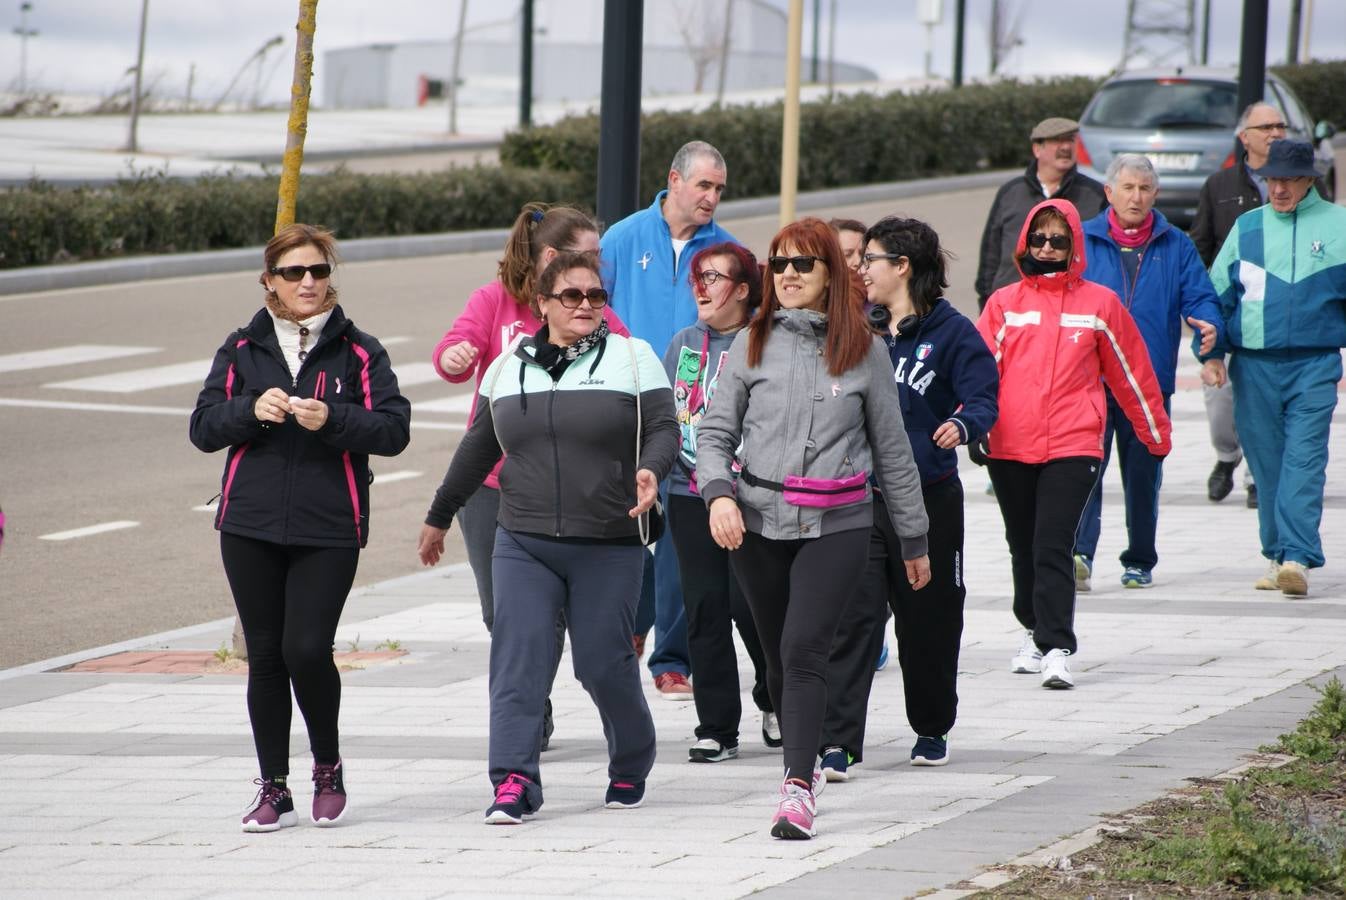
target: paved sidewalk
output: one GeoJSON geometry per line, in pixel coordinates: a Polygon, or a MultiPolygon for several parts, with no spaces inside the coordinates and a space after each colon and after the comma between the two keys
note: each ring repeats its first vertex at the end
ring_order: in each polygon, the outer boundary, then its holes
{"type": "MultiPolygon", "coordinates": [[[[1207,502],[1204,483],[1212,461],[1200,395],[1188,366],[1174,402],[1175,451],[1167,465],[1156,586],[1144,592],[1118,585],[1122,519],[1116,473],[1111,471],[1094,590],[1079,600],[1075,691],[1051,692],[1007,670],[1019,633],[1010,613],[1003,529],[983,471],[966,467],[968,609],[960,678],[961,709],[947,768],[915,770],[906,764],[912,738],[901,711],[901,675],[895,663],[876,677],[866,761],[848,784],[832,784],[820,798],[819,837],[809,842],[774,842],[767,833],[780,773],[779,754],[761,745],[756,712],[744,714],[742,757],[720,765],[685,764],[695,722],[692,703],[666,703],[647,690],[661,742],[645,806],[628,812],[602,808],[606,761],[598,716],[564,664],[554,695],[557,730],[543,764],[548,796],[542,813],[521,827],[485,827],[480,818],[490,798],[485,772],[487,643],[470,574],[464,567],[426,571],[360,591],[350,599],[338,641],[339,651],[407,650],[369,658],[344,674],[343,742],[353,809],[344,827],[318,830],[307,824],[309,758],[298,715],[292,744],[301,826],[269,836],[237,831],[255,770],[239,674],[156,674],[48,670],[124,650],[213,650],[228,640],[228,620],[0,673],[0,881],[7,896],[223,896],[264,891],[298,895],[344,890],[360,895],[732,897],[905,896],[953,885],[1197,777],[1225,771],[1301,718],[1316,699],[1307,682],[1346,665],[1346,579],[1335,553],[1346,535],[1346,490],[1330,473],[1323,530],[1330,565],[1313,573],[1310,598],[1295,601],[1250,589],[1260,572],[1254,512],[1243,508],[1241,489],[1219,506],[1207,502]]],[[[1333,439],[1338,456],[1346,447],[1340,420],[1333,439]]]]}

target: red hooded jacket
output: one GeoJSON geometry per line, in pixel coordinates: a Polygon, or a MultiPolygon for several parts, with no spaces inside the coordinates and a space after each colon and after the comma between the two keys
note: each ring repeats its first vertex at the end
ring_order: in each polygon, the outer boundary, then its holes
{"type": "Polygon", "coordinates": [[[1106,405],[1104,380],[1150,453],[1162,457],[1171,451],[1171,426],[1144,342],[1134,322],[1112,290],[1082,278],[1086,266],[1084,237],[1077,209],[1067,200],[1051,199],[1038,204],[1025,219],[1015,249],[1016,264],[1026,251],[1029,223],[1042,208],[1052,206],[1066,216],[1072,235],[1072,257],[1067,271],[1056,275],[1027,276],[992,293],[976,326],[996,359],[1000,377],[999,417],[989,436],[989,457],[1032,464],[1079,456],[1102,458],[1106,405]]]}

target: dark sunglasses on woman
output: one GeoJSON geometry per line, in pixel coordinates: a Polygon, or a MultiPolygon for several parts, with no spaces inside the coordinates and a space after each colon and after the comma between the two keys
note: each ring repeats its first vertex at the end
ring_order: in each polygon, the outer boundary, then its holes
{"type": "Polygon", "coordinates": [[[299,282],[304,278],[306,273],[311,273],[316,281],[329,278],[332,270],[331,263],[321,263],[308,266],[298,265],[293,265],[281,267],[271,267],[268,272],[273,275],[277,275],[288,282],[299,282]]]}
{"type": "Polygon", "coordinates": [[[1054,250],[1068,250],[1071,246],[1071,238],[1066,235],[1057,234],[1049,235],[1039,232],[1031,232],[1028,236],[1027,240],[1029,247],[1036,249],[1048,244],[1054,250]]]}
{"type": "Polygon", "coordinates": [[[775,275],[783,274],[787,266],[792,266],[797,274],[807,274],[813,270],[817,262],[824,261],[822,257],[807,255],[801,255],[792,257],[774,256],[768,258],[768,266],[775,275]]]}
{"type": "Polygon", "coordinates": [[[559,301],[564,308],[571,309],[577,309],[583,300],[587,298],[592,309],[599,309],[606,305],[608,298],[608,292],[602,288],[592,288],[587,291],[582,291],[575,288],[567,288],[547,296],[559,301]]]}

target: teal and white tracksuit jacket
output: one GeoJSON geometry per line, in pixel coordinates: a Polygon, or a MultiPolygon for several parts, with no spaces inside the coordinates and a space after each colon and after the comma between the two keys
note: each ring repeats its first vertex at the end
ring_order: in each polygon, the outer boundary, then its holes
{"type": "Polygon", "coordinates": [[[1342,375],[1341,348],[1346,346],[1346,208],[1330,204],[1312,188],[1290,213],[1277,213],[1269,204],[1240,215],[1212,265],[1210,273],[1227,327],[1237,431],[1258,487],[1260,532],[1263,555],[1278,562],[1293,560],[1310,567],[1322,566],[1324,558],[1319,534],[1331,420],[1342,375]]]}

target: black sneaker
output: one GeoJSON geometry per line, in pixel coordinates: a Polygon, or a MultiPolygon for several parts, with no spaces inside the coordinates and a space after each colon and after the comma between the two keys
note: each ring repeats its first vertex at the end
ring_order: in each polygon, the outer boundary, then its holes
{"type": "Polygon", "coordinates": [[[549,697],[545,700],[544,712],[543,733],[540,748],[540,752],[544,752],[548,750],[550,745],[550,739],[554,731],[553,707],[549,697]]]}
{"type": "Polygon", "coordinates": [[[737,745],[725,745],[712,738],[705,738],[697,741],[689,750],[689,762],[698,763],[712,763],[737,758],[739,751],[737,745]]]}
{"type": "Polygon", "coordinates": [[[527,797],[526,788],[532,784],[531,780],[519,774],[511,773],[496,788],[494,803],[487,810],[485,816],[485,824],[521,824],[527,816],[532,815],[535,811],[527,797]]]}
{"type": "Polygon", "coordinates": [[[1256,484],[1248,484],[1245,503],[1247,509],[1258,509],[1258,497],[1256,484]]]}
{"type": "Polygon", "coordinates": [[[935,737],[931,736],[919,736],[911,752],[911,766],[942,766],[947,764],[949,760],[947,735],[935,737]]]}
{"type": "Polygon", "coordinates": [[[778,717],[774,712],[764,711],[762,715],[762,736],[764,744],[770,748],[780,748],[784,744],[778,717]]]}
{"type": "Polygon", "coordinates": [[[292,795],[286,784],[286,778],[257,779],[253,782],[260,787],[250,810],[242,819],[242,831],[250,833],[266,833],[297,825],[298,817],[294,807],[292,795]]]}
{"type": "Polygon", "coordinates": [[[1226,498],[1233,488],[1234,484],[1233,476],[1237,463],[1217,462],[1208,479],[1208,499],[1214,502],[1219,502],[1226,498]]]}
{"type": "Polygon", "coordinates": [[[645,781],[631,783],[627,782],[611,781],[608,787],[605,798],[605,807],[611,809],[633,809],[642,805],[645,792],[645,781]]]}

